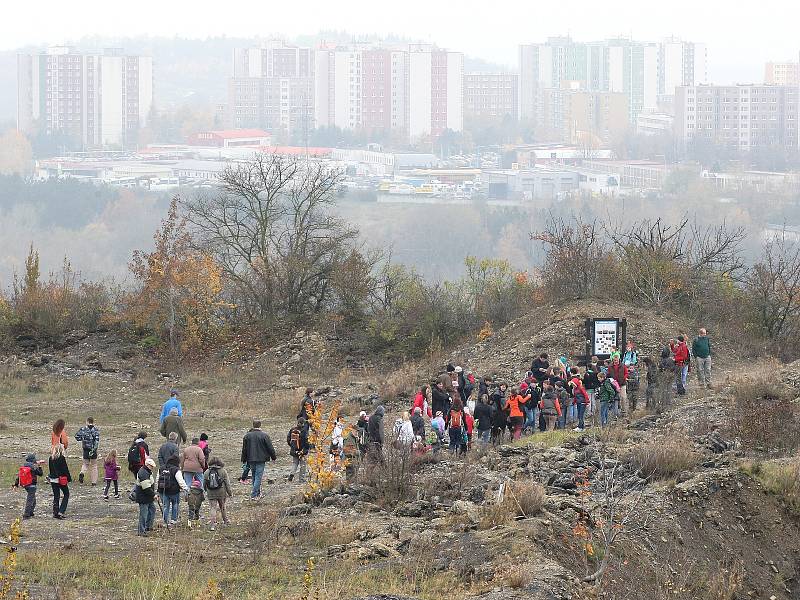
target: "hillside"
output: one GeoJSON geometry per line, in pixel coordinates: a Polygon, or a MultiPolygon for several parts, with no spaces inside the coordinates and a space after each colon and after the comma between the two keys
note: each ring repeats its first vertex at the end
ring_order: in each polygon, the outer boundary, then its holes
{"type": "MultiPolygon", "coordinates": [[[[262,416],[279,458],[267,466],[264,498],[248,500],[249,488],[234,482],[230,526],[213,530],[157,529],[149,539],[135,537],[136,506],[123,499],[104,502],[96,488],[74,483],[66,521],[49,519],[50,490],[41,485],[36,518],[23,523],[18,575],[27,583],[32,598],[211,598],[201,592],[209,578],[216,580],[226,598],[302,598],[306,590],[322,599],[378,598],[375,593],[422,600],[445,598],[562,600],[598,597],[595,587],[580,580],[603,560],[602,521],[616,523],[624,515],[619,541],[610,547],[600,598],[798,599],[800,525],[786,494],[778,493],[767,475],[788,462],[795,445],[787,442],[779,453],[768,443],[736,439],[742,423],[730,398],[744,393],[727,366],[736,358],[723,340],[716,344],[719,364],[714,391],[690,388],[690,395],[656,415],[644,411],[603,431],[541,433],[461,458],[445,453],[416,462],[389,448],[382,467],[361,466],[358,476],[307,504],[300,483],[285,481],[291,465],[284,441],[306,384],[322,389],[328,399],[344,398],[349,423],[361,407],[370,410],[386,396],[394,373],[350,368],[331,339],[312,332],[298,332],[294,338],[241,362],[206,370],[167,373],[155,358],[122,344],[109,334],[75,335],[45,356],[37,352],[0,360],[0,449],[0,520],[5,526],[20,514],[23,495],[8,488],[25,453],[47,454],[50,421],[65,417],[71,436],[87,415],[93,415],[102,431],[101,451],[115,448],[122,455],[139,428],[149,433],[152,450],[161,445],[157,414],[170,386],[180,388],[189,435],[208,432],[213,453],[223,458],[232,477],[238,476],[240,443],[252,416],[262,416]],[[587,534],[576,533],[588,514],[592,526],[587,534]],[[153,578],[152,565],[166,577],[153,578]]],[[[510,376],[524,372],[536,352],[576,352],[582,348],[585,317],[626,317],[631,338],[649,354],[679,331],[694,332],[681,318],[616,304],[579,302],[534,310],[482,342],[454,350],[450,358],[474,372],[510,376]]],[[[783,404],[779,432],[794,436],[797,412],[783,404]]],[[[385,424],[389,430],[402,405],[390,407],[385,424]]],[[[69,464],[75,477],[79,450],[71,446],[69,464]]],[[[753,387],[754,401],[766,411],[768,401],[753,387]]],[[[410,387],[432,375],[422,371],[410,387]]],[[[122,477],[122,490],[132,485],[128,474],[122,477]]]]}

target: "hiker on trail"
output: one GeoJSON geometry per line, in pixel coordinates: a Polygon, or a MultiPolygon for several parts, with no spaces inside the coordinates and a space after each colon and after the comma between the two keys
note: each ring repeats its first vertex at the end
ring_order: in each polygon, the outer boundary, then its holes
{"type": "Polygon", "coordinates": [[[199,438],[193,438],[191,445],[185,448],[181,456],[181,470],[184,476],[186,486],[191,486],[193,481],[199,481],[202,485],[203,479],[203,474],[206,468],[206,459],[202,449],[199,446],[199,438]]]}
{"type": "Polygon", "coordinates": [[[607,377],[613,378],[619,386],[619,407],[621,414],[626,415],[628,414],[629,410],[627,398],[627,389],[628,369],[621,361],[619,355],[613,358],[612,363],[608,369],[607,377]]]}
{"type": "Polygon", "coordinates": [[[208,470],[205,472],[204,481],[204,485],[209,503],[210,515],[210,530],[214,531],[217,524],[217,509],[219,511],[223,524],[228,525],[229,521],[226,510],[226,503],[227,499],[232,497],[232,493],[227,472],[224,467],[223,460],[213,455],[209,460],[208,470]]]}
{"type": "Polygon", "coordinates": [[[467,389],[467,382],[466,377],[461,366],[456,366],[455,369],[456,377],[457,391],[460,396],[463,405],[466,405],[468,398],[467,389]]]}
{"type": "Polygon", "coordinates": [[[184,426],[182,417],[179,416],[177,407],[171,407],[169,414],[161,423],[160,430],[161,435],[165,438],[169,438],[169,434],[175,432],[178,436],[179,444],[185,444],[187,440],[187,435],[184,426]]]}
{"type": "Polygon", "coordinates": [[[492,403],[495,408],[493,420],[492,433],[492,442],[496,444],[502,441],[508,422],[508,414],[506,410],[507,383],[501,382],[497,388],[492,394],[490,398],[492,403]]]}
{"type": "Polygon", "coordinates": [[[64,519],[70,494],[68,485],[72,480],[64,453],[64,447],[59,443],[54,446],[49,461],[49,479],[53,493],[53,517],[57,519],[64,519]]]}
{"type": "Polygon", "coordinates": [[[89,416],[86,420],[86,425],[80,428],[75,436],[76,441],[81,442],[82,452],[82,464],[79,475],[79,483],[83,485],[85,474],[89,471],[91,484],[93,486],[97,485],[98,475],[98,467],[97,462],[100,437],[99,429],[95,427],[93,418],[89,416]]]}
{"type": "Polygon", "coordinates": [[[585,428],[585,424],[584,420],[586,410],[590,403],[589,395],[580,376],[580,372],[578,367],[575,366],[571,368],[571,379],[569,383],[571,390],[577,415],[578,424],[574,429],[574,431],[582,432],[585,428]]]}
{"type": "Polygon", "coordinates": [[[509,396],[506,400],[503,408],[508,412],[509,420],[512,430],[512,439],[516,440],[520,438],[524,421],[523,407],[531,398],[530,394],[523,396],[519,393],[519,388],[512,388],[509,396]]]}
{"type": "Polygon", "coordinates": [[[161,445],[158,451],[158,464],[160,468],[164,467],[172,456],[179,457],[180,452],[178,444],[178,433],[173,431],[169,433],[167,441],[161,445]]]}
{"type": "Polygon", "coordinates": [[[147,436],[146,432],[140,431],[130,447],[128,451],[128,470],[136,477],[149,456],[149,447],[145,441],[144,441],[147,436]]]}
{"type": "Polygon", "coordinates": [[[139,506],[139,512],[137,534],[139,536],[146,536],[148,532],[152,531],[155,517],[155,508],[154,504],[157,485],[156,468],[155,461],[148,457],[136,475],[136,482],[133,495],[135,501],[139,506]]]}
{"type": "Polygon", "coordinates": [[[57,419],[52,426],[51,441],[50,447],[52,452],[53,447],[60,443],[65,451],[68,448],[69,440],[65,430],[65,423],[64,419],[57,419]]]}
{"type": "Polygon", "coordinates": [[[445,386],[441,381],[437,381],[432,391],[432,413],[442,412],[444,414],[448,414],[450,409],[451,400],[448,394],[445,386]]]}
{"type": "Polygon", "coordinates": [[[179,466],[179,457],[174,455],[169,457],[165,465],[160,467],[157,485],[157,490],[160,496],[162,505],[162,515],[164,524],[168,527],[174,527],[178,521],[180,497],[181,491],[188,492],[189,488],[185,480],[185,477],[179,466]]]}
{"type": "Polygon", "coordinates": [[[600,385],[597,391],[597,398],[600,409],[600,425],[604,427],[608,424],[609,411],[617,394],[616,389],[612,382],[612,378],[602,372],[597,375],[600,385]]]}
{"type": "Polygon", "coordinates": [[[564,380],[560,379],[555,382],[554,390],[560,406],[561,408],[561,413],[557,422],[558,428],[566,429],[568,421],[570,421],[571,398],[567,387],[567,383],[564,380]]]}
{"type": "Polygon", "coordinates": [[[659,373],[658,368],[654,361],[649,357],[646,357],[641,360],[645,367],[647,380],[646,395],[646,407],[650,408],[654,406],[655,395],[659,384],[659,373]]]}
{"type": "Polygon", "coordinates": [[[700,328],[698,335],[692,342],[692,354],[695,360],[695,364],[699,385],[712,389],[711,379],[712,365],[712,352],[711,343],[705,328],[700,328]]]}
{"type": "Polygon", "coordinates": [[[626,352],[624,353],[622,361],[625,366],[630,368],[630,367],[638,365],[638,354],[636,350],[633,342],[629,341],[626,345],[626,352]]]}
{"type": "Polygon", "coordinates": [[[543,390],[539,407],[545,422],[545,431],[553,431],[556,426],[557,419],[562,413],[562,409],[555,389],[548,380],[543,383],[543,390]]]}
{"type": "Polygon", "coordinates": [[[359,449],[362,456],[365,455],[368,450],[369,445],[368,422],[368,417],[365,411],[360,411],[355,430],[357,437],[359,449]]]}
{"type": "Polygon", "coordinates": [[[15,488],[22,487],[26,492],[26,499],[23,514],[23,520],[33,518],[36,505],[36,495],[38,478],[44,475],[41,465],[44,461],[37,461],[35,454],[28,454],[23,465],[19,468],[18,475],[13,486],[15,488]]]}
{"type": "Polygon", "coordinates": [[[550,367],[547,353],[542,353],[532,362],[530,371],[537,382],[541,384],[548,376],[550,367]]]}
{"type": "Polygon", "coordinates": [[[488,402],[490,391],[490,387],[492,383],[492,377],[487,375],[481,378],[479,382],[478,397],[479,399],[483,399],[488,402]]]}
{"type": "Polygon", "coordinates": [[[529,371],[530,376],[519,385],[523,395],[530,395],[531,399],[523,405],[523,412],[525,416],[523,427],[523,432],[534,433],[536,429],[537,421],[537,413],[539,401],[541,398],[541,391],[539,386],[536,382],[529,371]]]}
{"type": "Polygon", "coordinates": [[[118,478],[121,467],[117,463],[117,453],[115,449],[112,449],[106,456],[104,460],[104,475],[105,487],[103,497],[105,501],[109,501],[109,492],[112,481],[114,488],[114,498],[119,499],[120,497],[118,483],[118,478]]]}
{"type": "Polygon", "coordinates": [[[301,402],[300,408],[298,412],[297,419],[302,418],[305,422],[310,422],[310,417],[316,411],[317,403],[314,389],[308,386],[305,390],[304,396],[301,402]]]}
{"type": "Polygon", "coordinates": [[[443,413],[439,411],[431,422],[431,428],[434,435],[433,449],[434,453],[438,452],[444,445],[445,433],[446,425],[443,413]]]}
{"type": "Polygon", "coordinates": [[[176,408],[178,416],[183,417],[183,412],[182,405],[178,397],[178,391],[173,389],[170,393],[170,398],[163,404],[160,419],[161,424],[169,415],[172,408],[176,408]]]}
{"type": "Polygon", "coordinates": [[[472,439],[474,428],[474,418],[471,411],[469,407],[464,407],[464,423],[466,436],[466,441],[464,445],[464,451],[472,447],[472,439]]]}
{"type": "Polygon", "coordinates": [[[448,449],[454,454],[460,451],[463,445],[464,419],[464,415],[463,411],[464,407],[460,397],[456,397],[453,402],[450,411],[448,421],[449,425],[448,429],[449,439],[449,444],[448,449]]]}
{"type": "Polygon", "coordinates": [[[596,424],[597,407],[596,392],[600,385],[598,378],[600,370],[599,360],[596,356],[592,356],[590,362],[586,367],[586,370],[583,376],[582,381],[589,398],[588,414],[592,416],[592,422],[596,424]]]}
{"type": "Polygon", "coordinates": [[[203,489],[203,485],[200,480],[194,480],[188,494],[187,502],[188,506],[188,513],[187,524],[190,530],[191,529],[199,525],[201,507],[205,497],[203,489]]]}
{"type": "Polygon", "coordinates": [[[414,436],[418,436],[424,439],[425,437],[425,423],[424,419],[422,415],[422,410],[420,407],[416,407],[413,409],[413,413],[411,417],[411,423],[414,436]]]}
{"type": "Polygon", "coordinates": [[[288,476],[287,480],[291,482],[299,471],[299,481],[302,482],[305,476],[307,455],[310,448],[308,437],[308,427],[306,421],[301,418],[298,418],[295,426],[291,428],[287,434],[287,443],[292,461],[292,470],[288,476]]]}
{"type": "Polygon", "coordinates": [[[444,373],[441,373],[437,379],[442,385],[443,391],[450,393],[456,392],[453,386],[453,376],[455,368],[452,364],[448,364],[444,373]]]}
{"type": "Polygon", "coordinates": [[[675,389],[679,392],[686,393],[681,380],[681,372],[674,359],[671,351],[669,347],[665,346],[662,350],[658,366],[659,380],[659,384],[657,390],[656,407],[657,413],[669,403],[670,397],[669,390],[675,389]]]}
{"type": "Polygon", "coordinates": [[[252,427],[244,436],[242,445],[241,458],[241,463],[247,463],[253,475],[251,498],[256,499],[261,496],[261,485],[266,461],[275,461],[277,457],[271,441],[269,437],[261,428],[261,421],[257,419],[253,420],[252,427]]]}
{"type": "Polygon", "coordinates": [[[204,432],[200,434],[199,439],[198,445],[202,450],[204,454],[207,464],[211,454],[211,450],[208,443],[209,437],[207,433],[204,432]]]}
{"type": "Polygon", "coordinates": [[[493,413],[492,406],[489,404],[488,397],[480,396],[476,404],[474,417],[477,422],[478,439],[484,445],[489,443],[491,435],[493,413]]]}
{"type": "Polygon", "coordinates": [[[401,424],[397,436],[397,441],[404,447],[409,447],[413,444],[415,437],[412,424],[408,412],[403,412],[401,416],[401,424]]]}
{"type": "Polygon", "coordinates": [[[670,341],[670,349],[672,353],[675,364],[676,372],[676,382],[675,386],[677,390],[678,395],[685,395],[689,363],[689,350],[683,335],[679,335],[677,341],[673,340],[670,341]]]}
{"type": "Polygon", "coordinates": [[[370,451],[380,455],[383,447],[384,435],[384,423],[383,421],[385,413],[385,408],[380,404],[369,418],[368,423],[368,435],[370,446],[370,451]]]}
{"type": "Polygon", "coordinates": [[[413,403],[411,410],[412,414],[414,413],[415,409],[419,408],[421,415],[427,416],[428,418],[432,418],[432,408],[429,402],[430,387],[427,385],[423,385],[416,394],[413,403]]]}

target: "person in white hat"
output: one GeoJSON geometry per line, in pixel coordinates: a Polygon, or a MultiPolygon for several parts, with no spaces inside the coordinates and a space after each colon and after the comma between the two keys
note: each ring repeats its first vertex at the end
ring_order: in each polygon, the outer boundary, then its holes
{"type": "Polygon", "coordinates": [[[152,531],[155,514],[155,508],[154,504],[156,495],[157,482],[156,477],[156,463],[152,458],[147,457],[144,464],[137,473],[136,480],[136,484],[133,492],[135,500],[139,505],[139,517],[137,535],[142,536],[146,536],[148,531],[152,531]]]}

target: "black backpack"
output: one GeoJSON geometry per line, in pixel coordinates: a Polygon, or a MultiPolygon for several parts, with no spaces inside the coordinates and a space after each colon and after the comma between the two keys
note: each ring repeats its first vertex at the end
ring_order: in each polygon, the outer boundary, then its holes
{"type": "Polygon", "coordinates": [[[127,458],[129,466],[136,466],[142,464],[141,457],[140,448],[138,444],[134,443],[129,449],[127,458]]]}
{"type": "Polygon", "coordinates": [[[222,488],[222,481],[217,468],[211,468],[209,471],[209,475],[207,481],[207,489],[212,490],[216,490],[222,488]]]}
{"type": "Polygon", "coordinates": [[[171,496],[180,492],[180,486],[176,478],[177,467],[173,466],[169,466],[162,469],[159,476],[158,485],[158,492],[171,496]]]}

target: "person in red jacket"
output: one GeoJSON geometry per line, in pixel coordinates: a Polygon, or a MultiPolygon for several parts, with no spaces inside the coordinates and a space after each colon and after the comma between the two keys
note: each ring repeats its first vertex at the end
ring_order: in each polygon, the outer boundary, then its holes
{"type": "Polygon", "coordinates": [[[419,408],[422,415],[426,415],[430,420],[432,417],[432,413],[428,397],[430,393],[428,385],[423,385],[415,396],[410,412],[410,414],[414,415],[414,409],[419,408]]]}
{"type": "Polygon", "coordinates": [[[679,335],[676,343],[674,339],[670,341],[670,349],[672,352],[676,368],[676,386],[678,395],[685,395],[690,355],[689,350],[683,335],[679,335]]]}
{"type": "Polygon", "coordinates": [[[590,403],[589,395],[583,384],[578,367],[571,367],[571,379],[569,383],[572,393],[577,411],[578,425],[574,430],[580,432],[584,430],[584,417],[587,407],[590,403]]]}
{"type": "Polygon", "coordinates": [[[469,408],[465,406],[464,411],[464,421],[466,429],[467,437],[467,445],[464,449],[464,451],[471,447],[472,436],[474,427],[474,418],[469,408]]]}
{"type": "Polygon", "coordinates": [[[624,415],[628,415],[627,388],[628,369],[621,361],[619,355],[616,355],[613,360],[612,364],[609,366],[607,375],[615,380],[619,384],[620,407],[617,409],[624,415]]]}

